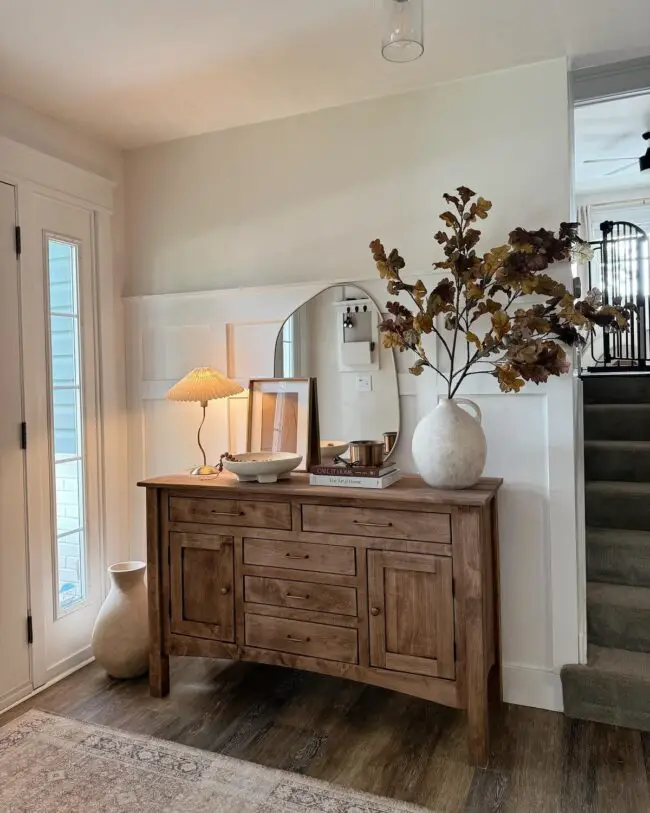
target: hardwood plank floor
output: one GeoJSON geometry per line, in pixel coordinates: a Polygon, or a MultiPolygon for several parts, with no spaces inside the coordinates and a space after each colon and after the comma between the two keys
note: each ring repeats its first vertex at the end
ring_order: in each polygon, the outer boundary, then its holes
{"type": "Polygon", "coordinates": [[[491,759],[488,771],[476,770],[467,766],[464,713],[403,695],[334,678],[270,666],[191,659],[172,660],[172,692],[167,699],[150,698],[146,680],[112,681],[97,665],[91,665],[0,717],[0,726],[33,707],[96,724],[151,735],[269,766],[299,772],[346,786],[423,805],[439,813],[643,813],[650,810],[650,735],[596,724],[573,721],[555,713],[507,705],[493,709],[491,759]]]}

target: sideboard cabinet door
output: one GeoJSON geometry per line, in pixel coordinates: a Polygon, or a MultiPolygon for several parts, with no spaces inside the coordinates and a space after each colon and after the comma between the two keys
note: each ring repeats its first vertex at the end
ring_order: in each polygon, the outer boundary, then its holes
{"type": "Polygon", "coordinates": [[[235,642],[234,608],[234,561],[233,538],[228,536],[179,533],[170,533],[171,604],[171,632],[226,642],[235,642]]]}
{"type": "Polygon", "coordinates": [[[370,630],[370,661],[372,666],[398,671],[448,679],[455,678],[454,643],[454,607],[451,558],[433,555],[371,550],[368,554],[368,586],[370,630]]]}

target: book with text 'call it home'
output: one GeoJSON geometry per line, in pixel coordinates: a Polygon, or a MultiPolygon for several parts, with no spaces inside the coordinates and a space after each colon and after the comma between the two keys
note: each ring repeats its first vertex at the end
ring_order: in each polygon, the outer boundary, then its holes
{"type": "Polygon", "coordinates": [[[390,472],[381,476],[373,477],[365,475],[359,476],[354,474],[328,475],[310,474],[310,485],[355,488],[378,489],[383,489],[388,487],[401,479],[402,474],[396,467],[390,472]]]}

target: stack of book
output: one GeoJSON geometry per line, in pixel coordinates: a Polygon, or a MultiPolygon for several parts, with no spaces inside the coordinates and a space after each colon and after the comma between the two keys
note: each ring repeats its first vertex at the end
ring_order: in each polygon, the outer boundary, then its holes
{"type": "Polygon", "coordinates": [[[356,488],[383,489],[398,481],[402,475],[396,465],[392,463],[386,463],[379,467],[357,466],[347,466],[343,464],[319,465],[310,467],[310,485],[356,488]]]}

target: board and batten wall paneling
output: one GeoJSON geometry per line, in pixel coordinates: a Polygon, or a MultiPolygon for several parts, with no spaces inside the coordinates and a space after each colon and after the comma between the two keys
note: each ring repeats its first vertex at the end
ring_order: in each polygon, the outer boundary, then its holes
{"type": "MultiPolygon", "coordinates": [[[[164,403],[164,390],[190,368],[205,363],[234,372],[243,384],[250,375],[273,375],[272,323],[279,323],[307,298],[333,282],[368,280],[375,273],[367,244],[376,236],[402,251],[411,273],[431,280],[431,264],[441,253],[433,240],[443,193],[464,182],[495,202],[484,230],[484,247],[501,244],[515,225],[553,227],[570,218],[570,133],[566,61],[556,60],[367,102],[133,151],[126,157],[130,274],[128,279],[130,428],[131,479],[191,466],[196,460],[193,435],[200,416],[199,406],[164,403]],[[178,327],[190,337],[199,326],[200,342],[179,337],[178,327]],[[158,379],[143,377],[143,357],[158,379]],[[151,360],[161,346],[168,361],[151,360]],[[172,366],[169,345],[177,348],[172,366]]],[[[502,395],[487,375],[468,378],[462,394],[475,399],[484,411],[489,450],[487,474],[506,478],[500,499],[505,697],[512,702],[561,709],[560,665],[578,660],[578,640],[582,619],[578,592],[574,420],[574,384],[569,376],[540,388],[531,385],[520,395],[502,395]]],[[[396,459],[403,470],[412,470],[410,439],[417,420],[435,405],[440,390],[434,376],[409,377],[406,356],[398,356],[402,428],[396,459]]],[[[207,438],[214,458],[242,435],[243,403],[230,403],[224,411],[217,404],[209,406],[207,438]]],[[[144,518],[142,495],[133,490],[133,553],[142,553],[144,518]]],[[[375,278],[365,287],[383,307],[387,295],[375,278]]],[[[571,271],[562,267],[556,271],[567,282],[571,271]]]]}
{"type": "MultiPolygon", "coordinates": [[[[506,699],[511,702],[557,709],[562,705],[555,653],[576,593],[576,569],[557,555],[566,552],[574,534],[573,479],[570,421],[564,411],[571,408],[571,379],[554,381],[545,387],[530,387],[517,395],[502,395],[491,377],[470,377],[461,393],[479,403],[488,440],[486,475],[506,478],[499,499],[501,556],[503,652],[506,699]],[[554,595],[558,584],[565,595],[554,595]]],[[[131,485],[142,477],[181,471],[197,463],[196,430],[200,417],[199,404],[179,404],[165,400],[166,389],[197,362],[238,373],[236,378],[245,386],[250,376],[273,377],[274,335],[263,333],[265,341],[253,342],[260,326],[268,325],[267,300],[283,290],[285,317],[305,298],[313,296],[315,285],[249,290],[236,307],[230,291],[214,291],[200,295],[167,295],[129,300],[127,310],[132,361],[145,355],[144,347],[160,347],[161,363],[148,369],[167,373],[164,363],[167,330],[185,350],[185,358],[178,357],[173,378],[146,379],[143,365],[130,364],[130,415],[131,485]],[[212,337],[207,344],[192,349],[191,342],[180,340],[179,331],[196,336],[195,327],[201,327],[200,335],[212,337]],[[151,329],[155,323],[159,341],[151,343],[151,329]],[[223,310],[227,308],[229,323],[221,322],[223,310]],[[233,347],[239,337],[243,351],[233,347]],[[237,369],[228,366],[237,357],[237,369]]],[[[397,449],[397,462],[404,471],[414,471],[409,444],[416,422],[444,396],[442,381],[428,371],[417,379],[400,371],[401,439],[397,449]]],[[[224,402],[210,402],[203,438],[211,460],[217,460],[222,451],[242,451],[246,435],[247,398],[243,395],[224,402]]],[[[142,558],[145,544],[143,490],[132,487],[132,557],[142,558]]],[[[383,283],[373,279],[361,284],[370,294],[379,296],[383,283]]],[[[407,354],[397,354],[398,370],[408,363],[407,354]]]]}

